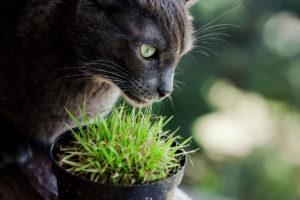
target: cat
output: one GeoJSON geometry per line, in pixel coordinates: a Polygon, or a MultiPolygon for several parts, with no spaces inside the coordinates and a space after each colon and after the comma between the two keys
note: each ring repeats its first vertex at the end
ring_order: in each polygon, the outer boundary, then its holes
{"type": "Polygon", "coordinates": [[[90,111],[96,108],[100,110],[111,108],[113,103],[122,95],[127,101],[134,105],[148,105],[151,101],[158,102],[170,95],[173,90],[173,80],[175,68],[181,56],[190,50],[193,45],[193,33],[192,18],[189,13],[189,8],[196,1],[180,0],[50,0],[46,1],[36,0],[1,0],[0,8],[0,124],[2,128],[0,146],[0,159],[4,164],[21,163],[32,156],[31,144],[48,144],[56,137],[67,129],[65,123],[71,127],[75,126],[65,110],[64,106],[79,120],[78,105],[82,105],[86,95],[86,110],[90,111]]]}

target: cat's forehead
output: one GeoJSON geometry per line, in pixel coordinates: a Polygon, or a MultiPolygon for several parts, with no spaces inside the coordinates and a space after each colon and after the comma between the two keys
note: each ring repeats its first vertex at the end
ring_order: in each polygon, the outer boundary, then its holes
{"type": "Polygon", "coordinates": [[[191,48],[192,42],[192,38],[191,34],[192,32],[191,19],[188,10],[184,4],[184,0],[149,0],[147,1],[139,1],[139,9],[142,14],[144,19],[143,23],[143,27],[139,31],[148,38],[155,40],[159,40],[160,44],[164,46],[166,50],[173,51],[179,51],[181,54],[187,51],[191,48]]]}

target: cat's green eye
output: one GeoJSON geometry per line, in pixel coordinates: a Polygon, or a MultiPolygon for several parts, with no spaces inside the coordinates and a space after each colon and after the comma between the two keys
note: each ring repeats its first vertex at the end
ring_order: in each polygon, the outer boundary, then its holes
{"type": "Polygon", "coordinates": [[[141,47],[141,53],[143,57],[148,58],[146,57],[151,57],[156,52],[156,48],[152,46],[146,44],[142,44],[141,47]]]}

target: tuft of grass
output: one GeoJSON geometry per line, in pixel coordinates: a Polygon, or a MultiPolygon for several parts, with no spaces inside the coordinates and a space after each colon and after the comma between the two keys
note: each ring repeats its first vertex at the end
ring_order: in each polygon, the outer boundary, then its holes
{"type": "Polygon", "coordinates": [[[101,113],[109,111],[108,110],[102,111],[97,117],[92,113],[93,122],[87,117],[87,113],[79,107],[80,114],[87,128],[83,130],[79,123],[71,113],[65,108],[69,115],[79,128],[79,132],[75,132],[67,125],[69,129],[73,132],[75,139],[67,145],[60,148],[64,153],[57,162],[68,171],[77,175],[91,180],[92,181],[120,185],[132,185],[147,184],[168,178],[178,172],[181,168],[180,161],[186,153],[191,153],[196,151],[185,152],[179,150],[183,147],[190,141],[191,137],[186,140],[179,145],[173,142],[180,136],[173,137],[176,131],[171,134],[162,131],[162,128],[170,121],[172,117],[166,120],[165,117],[156,117],[152,115],[152,107],[148,106],[143,112],[141,107],[128,112],[125,109],[125,102],[121,107],[113,106],[110,117],[101,117],[101,113]],[[155,118],[156,122],[151,126],[151,118],[155,118]]]}

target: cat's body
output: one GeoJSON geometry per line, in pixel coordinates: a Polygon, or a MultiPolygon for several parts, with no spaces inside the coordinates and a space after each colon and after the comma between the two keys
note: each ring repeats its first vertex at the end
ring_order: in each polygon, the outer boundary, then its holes
{"type": "Polygon", "coordinates": [[[1,0],[0,5],[0,122],[1,127],[9,127],[7,132],[1,131],[0,152],[5,163],[20,162],[26,160],[26,155],[19,156],[20,152],[24,152],[22,146],[23,139],[17,142],[11,142],[15,138],[31,137],[43,141],[50,141],[66,129],[65,123],[75,126],[63,108],[67,107],[79,120],[78,106],[83,104],[85,94],[87,99],[86,110],[110,108],[121,94],[131,103],[147,105],[152,98],[157,102],[172,92],[173,73],[176,65],[182,55],[191,48],[192,39],[191,34],[192,29],[185,0],[151,0],[147,1],[137,0],[51,0],[47,1],[35,0],[1,0]],[[139,55],[140,43],[155,45],[159,51],[154,57],[145,59],[139,55]]]}

